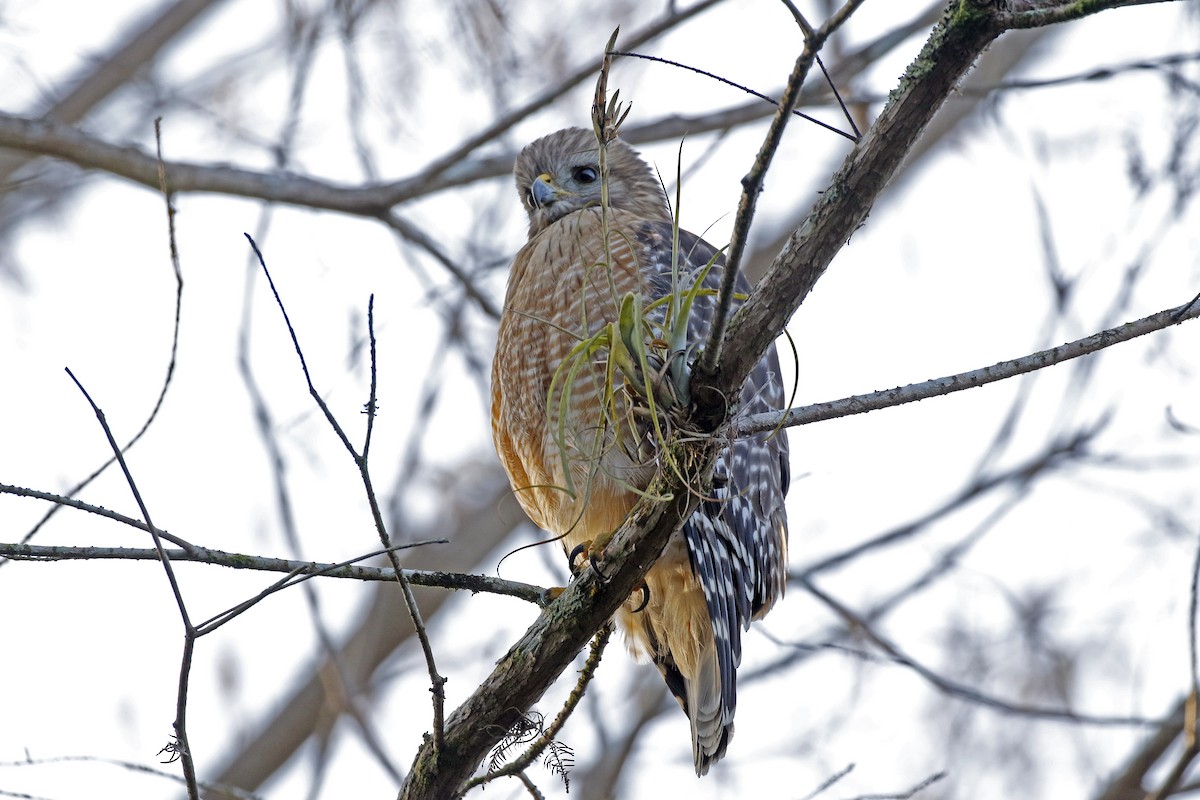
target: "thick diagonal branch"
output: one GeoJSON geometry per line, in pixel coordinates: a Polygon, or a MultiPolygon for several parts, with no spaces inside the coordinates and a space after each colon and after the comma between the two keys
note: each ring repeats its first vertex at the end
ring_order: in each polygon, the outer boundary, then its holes
{"type": "MultiPolygon", "coordinates": [[[[502,657],[490,676],[447,718],[442,746],[435,750],[431,737],[427,737],[398,796],[402,800],[453,796],[522,713],[535,703],[572,661],[597,630],[604,626],[633,590],[665,546],[667,539],[696,508],[700,498],[675,474],[663,476],[647,491],[650,497],[671,496],[667,502],[641,501],[606,547],[602,570],[585,570],[502,657]]],[[[687,449],[703,463],[710,463],[716,453],[716,441],[692,443],[687,449]]]]}

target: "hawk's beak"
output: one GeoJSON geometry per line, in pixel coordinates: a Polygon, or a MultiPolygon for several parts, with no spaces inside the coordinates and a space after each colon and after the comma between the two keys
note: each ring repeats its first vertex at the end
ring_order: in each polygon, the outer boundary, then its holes
{"type": "Polygon", "coordinates": [[[560,190],[553,185],[552,176],[547,173],[542,173],[532,182],[529,192],[533,207],[541,208],[555,201],[560,194],[560,190]]]}

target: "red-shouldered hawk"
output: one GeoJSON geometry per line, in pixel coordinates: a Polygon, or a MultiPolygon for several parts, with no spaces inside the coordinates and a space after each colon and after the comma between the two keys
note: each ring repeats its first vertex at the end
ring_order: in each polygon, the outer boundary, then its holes
{"type": "MultiPolygon", "coordinates": [[[[516,185],[530,222],[528,241],[516,255],[511,269],[492,375],[492,422],[495,445],[521,504],[535,524],[559,536],[567,553],[591,541],[606,541],[620,526],[659,465],[653,423],[635,409],[627,375],[607,364],[609,351],[595,337],[618,318],[622,298],[629,292],[640,294],[646,317],[662,324],[667,303],[651,304],[672,292],[673,224],[664,190],[646,163],[622,141],[607,145],[607,209],[601,211],[601,175],[595,134],[584,129],[565,129],[532,142],[515,162],[516,185]]],[[[742,628],[766,614],[785,589],[788,533],[783,499],[790,479],[785,431],[737,439],[718,456],[712,489],[645,576],[647,597],[636,595],[615,614],[632,654],[651,658],[690,720],[696,772],[702,776],[724,753],[732,735],[742,628]]],[[[718,289],[724,261],[709,243],[681,229],[678,233],[677,290],[685,293],[700,278],[704,289],[718,289]]],[[[737,413],[754,413],[783,407],[785,397],[774,347],[748,376],[737,413]]],[[[709,292],[696,294],[687,323],[686,359],[692,362],[707,333],[717,298],[709,292]]]]}

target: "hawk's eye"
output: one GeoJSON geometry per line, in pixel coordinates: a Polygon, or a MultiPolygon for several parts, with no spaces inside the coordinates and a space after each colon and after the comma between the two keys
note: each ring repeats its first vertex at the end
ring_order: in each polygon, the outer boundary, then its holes
{"type": "Polygon", "coordinates": [[[589,166],[576,168],[573,174],[574,180],[580,183],[587,184],[595,182],[599,177],[596,169],[589,166]]]}

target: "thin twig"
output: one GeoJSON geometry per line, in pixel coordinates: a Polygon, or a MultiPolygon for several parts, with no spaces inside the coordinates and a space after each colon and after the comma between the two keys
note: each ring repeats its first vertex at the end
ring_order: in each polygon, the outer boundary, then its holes
{"type": "Polygon", "coordinates": [[[701,355],[699,368],[702,373],[711,374],[720,360],[737,280],[750,229],[767,172],[782,140],[784,130],[800,97],[803,84],[819,51],[828,37],[851,16],[863,0],[849,0],[820,29],[805,36],[805,46],[796,60],[768,130],[750,171],[741,181],[743,190],[733,225],[721,286],[708,335],[701,355]]]}
{"type": "Polygon", "coordinates": [[[943,677],[906,654],[876,631],[862,618],[840,602],[818,588],[806,578],[800,577],[799,581],[809,593],[827,606],[846,622],[852,630],[861,634],[878,647],[894,662],[909,668],[939,691],[1004,713],[1039,719],[1103,726],[1138,726],[1157,725],[1158,721],[1139,717],[1081,714],[1059,708],[1016,704],[984,694],[972,688],[943,677]]]}
{"type": "Polygon", "coordinates": [[[713,372],[720,358],[742,258],[766,173],[782,139],[783,131],[792,114],[819,44],[810,38],[794,65],[766,135],[750,171],[741,180],[743,189],[734,221],[730,242],[727,249],[720,290],[699,364],[701,372],[713,372]]]}
{"type": "MultiPolygon", "coordinates": [[[[307,576],[321,576],[342,579],[394,582],[396,578],[393,568],[354,566],[357,561],[385,554],[383,549],[337,563],[307,562],[235,553],[201,547],[194,547],[188,550],[166,550],[166,554],[175,562],[184,561],[257,571],[291,573],[307,576]]],[[[405,578],[414,585],[507,596],[540,606],[547,604],[546,588],[485,575],[423,570],[404,569],[405,578]]],[[[18,561],[121,560],[159,560],[158,550],[145,548],[45,546],[15,543],[0,543],[0,554],[18,561]]],[[[392,546],[396,550],[448,542],[444,539],[431,539],[392,546]]]]}
{"type": "MultiPolygon", "coordinates": [[[[693,72],[740,90],[777,107],[781,103],[773,98],[744,85],[711,72],[666,58],[628,51],[609,51],[611,55],[653,61],[693,72]]],[[[855,142],[857,135],[848,133],[796,109],[790,113],[855,142]]]]}
{"type": "Polygon", "coordinates": [[[1108,347],[1200,317],[1200,304],[1194,299],[1186,303],[1052,348],[966,372],[909,385],[776,412],[768,412],[740,417],[732,427],[736,436],[772,430],[780,425],[795,426],[888,408],[981,386],[1048,367],[1069,360],[1100,351],[1108,347]]]}
{"type": "Polygon", "coordinates": [[[472,277],[449,256],[438,242],[419,227],[408,221],[392,210],[388,210],[378,215],[378,219],[394,231],[403,239],[418,247],[440,263],[458,282],[466,293],[486,315],[498,321],[500,312],[491,297],[483,292],[475,283],[472,277]]]}
{"type": "Polygon", "coordinates": [[[178,755],[181,759],[190,800],[199,800],[196,774],[186,730],[186,713],[189,677],[196,632],[190,620],[182,594],[168,556],[153,524],[148,510],[103,412],[70,369],[66,368],[67,373],[91,406],[115,456],[153,540],[158,557],[163,566],[185,629],[184,650],[181,659],[177,698],[176,717],[174,724],[176,743],[170,747],[172,753],[178,755]]]}
{"type": "MultiPolygon", "coordinates": [[[[288,28],[287,48],[291,69],[291,81],[286,116],[276,143],[270,148],[277,172],[283,173],[288,169],[301,123],[304,103],[313,73],[313,66],[318,44],[323,40],[325,17],[298,15],[295,25],[288,28]]],[[[314,584],[304,583],[304,599],[318,645],[327,660],[326,678],[331,694],[337,694],[342,700],[340,707],[358,726],[367,748],[394,781],[402,781],[402,773],[387,754],[367,717],[352,699],[360,695],[360,687],[355,685],[323,618],[314,584]]],[[[266,400],[259,391],[249,362],[248,316],[239,334],[239,366],[255,407],[254,419],[261,439],[270,457],[276,502],[285,539],[296,557],[302,556],[302,547],[287,478],[285,460],[266,400]]],[[[200,626],[203,634],[215,630],[255,605],[275,589],[291,584],[287,577],[273,587],[221,614],[216,620],[200,626]]],[[[268,227],[273,208],[265,203],[260,216],[262,231],[268,227]]],[[[313,780],[310,789],[314,796],[319,787],[319,780],[313,780]]],[[[324,765],[319,757],[315,762],[317,772],[324,765]]]]}
{"type": "Polygon", "coordinates": [[[255,256],[267,279],[276,303],[280,310],[292,342],[294,351],[298,357],[309,392],[343,445],[357,460],[358,455],[346,434],[317,390],[312,380],[303,351],[299,344],[297,335],[261,252],[253,238],[248,234],[243,234],[251,246],[255,256]]]}
{"type": "MultiPolygon", "coordinates": [[[[168,180],[166,163],[162,154],[161,118],[156,118],[155,123],[156,155],[158,186],[164,200],[167,214],[169,253],[176,283],[174,317],[170,354],[165,375],[154,405],[139,429],[122,448],[122,452],[128,452],[143,436],[157,417],[162,407],[176,368],[181,321],[182,298],[184,285],[175,230],[175,211],[172,192],[168,180]]],[[[115,457],[107,460],[86,477],[66,492],[69,497],[79,493],[116,461],[115,457]]],[[[50,520],[58,511],[62,504],[53,505],[23,538],[22,542],[29,542],[50,520]]],[[[0,559],[0,568],[6,562],[0,559]]],[[[183,541],[174,542],[183,546],[183,541]]]]}
{"type": "Polygon", "coordinates": [[[794,4],[791,0],[783,0],[784,5],[792,16],[797,25],[806,39],[810,38],[813,34],[814,30],[811,24],[803,14],[794,4]]]}
{"type": "MultiPolygon", "coordinates": [[[[183,783],[184,779],[180,776],[157,767],[130,761],[88,755],[86,756],[60,756],[40,758],[31,758],[15,761],[0,762],[0,769],[7,768],[36,767],[75,763],[98,764],[117,767],[125,770],[163,778],[176,782],[183,783]]],[[[200,788],[217,796],[232,798],[236,800],[264,800],[262,795],[232,785],[200,780],[198,784],[200,788]]],[[[26,795],[7,795],[12,796],[28,797],[26,795]]]]}
{"type": "Polygon", "coordinates": [[[846,103],[836,85],[830,72],[826,67],[822,58],[819,55],[815,57],[815,61],[820,69],[825,80],[830,89],[832,95],[836,100],[842,113],[844,118],[850,126],[853,133],[847,137],[856,142],[861,138],[861,133],[854,119],[854,115],[850,111],[846,103]]]}
{"type": "MultiPolygon", "coordinates": [[[[383,549],[321,568],[313,563],[299,563],[283,578],[265,589],[255,596],[200,623],[197,627],[200,635],[205,635],[213,631],[276,592],[307,581],[312,578],[332,574],[363,560],[384,554],[383,549]]],[[[399,549],[437,543],[448,543],[446,539],[439,539],[400,545],[393,549],[399,549]]],[[[336,650],[326,648],[326,655],[333,663],[340,661],[336,650]]],[[[380,579],[394,580],[394,574],[390,570],[381,572],[380,579]]],[[[349,682],[342,680],[343,686],[349,686],[349,682]]]]}
{"type": "Polygon", "coordinates": [[[826,778],[818,787],[808,794],[804,796],[801,800],[813,800],[845,777],[857,767],[853,762],[842,769],[826,778]]]}
{"type": "Polygon", "coordinates": [[[938,772],[924,779],[911,788],[903,792],[882,794],[876,793],[860,795],[850,799],[852,800],[908,800],[935,783],[947,777],[948,773],[944,772],[938,772]]]}
{"type": "Polygon", "coordinates": [[[444,729],[445,678],[438,672],[433,651],[425,624],[410,583],[405,576],[391,541],[373,486],[367,460],[367,447],[370,441],[369,434],[373,427],[373,418],[377,411],[377,387],[376,338],[374,333],[373,295],[368,303],[368,332],[370,343],[370,383],[369,400],[366,406],[368,438],[361,455],[357,454],[350,448],[358,467],[378,535],[384,547],[388,549],[387,555],[392,564],[424,656],[430,680],[433,706],[433,738],[435,758],[442,752],[444,729]]]}
{"type": "MultiPolygon", "coordinates": [[[[353,459],[359,471],[377,533],[395,570],[395,580],[400,585],[406,606],[423,651],[432,686],[434,714],[434,736],[435,757],[441,750],[441,743],[444,732],[444,686],[446,679],[438,673],[427,630],[415,598],[391,542],[373,486],[365,453],[357,452],[347,435],[314,385],[295,331],[263,257],[253,239],[245,234],[266,276],[275,300],[284,319],[310,393],[335,433],[353,459]]],[[[371,359],[371,377],[370,398],[367,405],[368,415],[372,416],[377,409],[375,356],[376,352],[372,300],[368,317],[371,359]]]]}
{"type": "MultiPolygon", "coordinates": [[[[145,522],[106,508],[87,503],[71,497],[18,486],[0,483],[0,494],[4,494],[48,501],[57,505],[73,508],[113,520],[122,524],[147,532],[151,530],[145,522]]],[[[164,540],[190,551],[195,547],[191,543],[163,529],[154,529],[155,533],[164,540]]],[[[23,537],[20,544],[24,545],[29,537],[23,537]]]]}
{"type": "Polygon", "coordinates": [[[468,781],[462,788],[458,795],[460,797],[472,788],[488,783],[500,777],[522,774],[524,770],[540,757],[542,753],[554,740],[582,698],[600,663],[603,652],[612,634],[612,626],[608,625],[602,628],[593,639],[588,657],[579,672],[579,678],[563,706],[554,720],[530,746],[523,754],[501,768],[468,781]]]}

